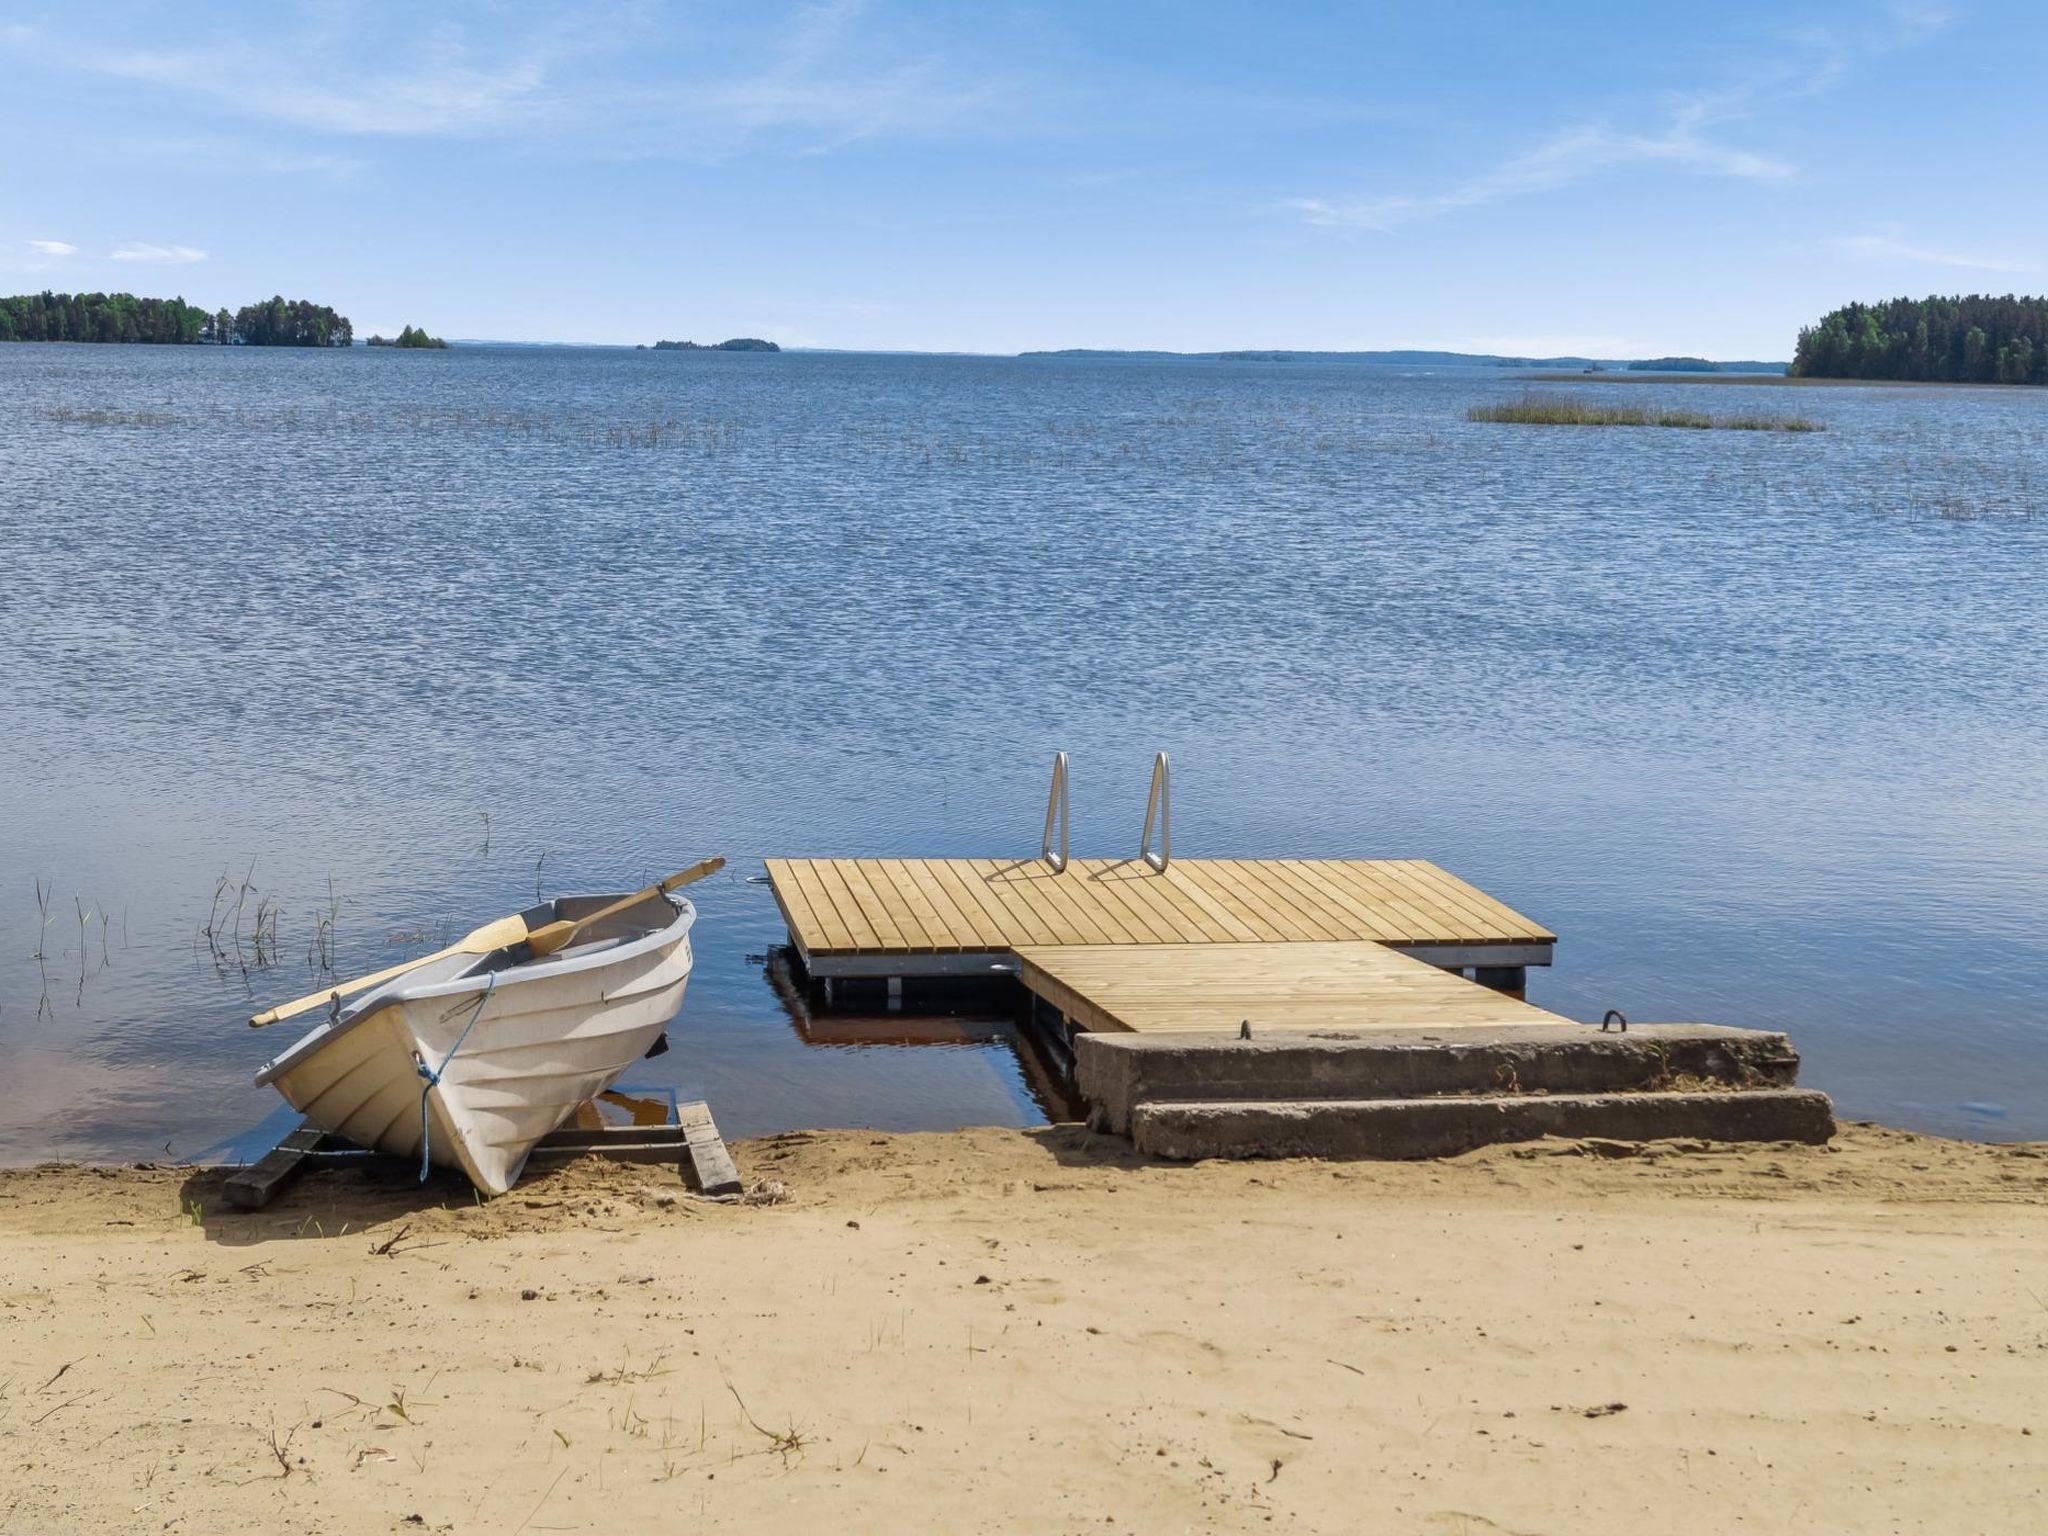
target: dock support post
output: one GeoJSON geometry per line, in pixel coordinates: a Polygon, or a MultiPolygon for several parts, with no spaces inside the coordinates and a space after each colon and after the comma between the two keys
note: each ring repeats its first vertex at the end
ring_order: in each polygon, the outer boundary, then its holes
{"type": "Polygon", "coordinates": [[[1478,984],[1520,999],[1524,997],[1526,989],[1526,968],[1515,966],[1499,967],[1474,967],[1473,978],[1478,984]]]}
{"type": "Polygon", "coordinates": [[[887,977],[886,986],[887,1008],[889,1012],[900,1012],[903,1005],[903,978],[899,976],[887,977]]]}

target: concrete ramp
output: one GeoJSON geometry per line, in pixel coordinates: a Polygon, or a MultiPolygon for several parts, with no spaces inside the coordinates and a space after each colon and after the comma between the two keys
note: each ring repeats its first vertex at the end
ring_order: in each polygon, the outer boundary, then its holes
{"type": "Polygon", "coordinates": [[[1080,1033],[1073,1038],[1077,1083],[1096,1129],[1131,1137],[1140,1150],[1172,1158],[1300,1156],[1410,1158],[1446,1155],[1486,1144],[1547,1136],[1824,1141],[1832,1134],[1832,1107],[1825,1094],[1796,1088],[1798,1057],[1783,1034],[1691,1024],[1645,1025],[1610,1033],[1562,1021],[1454,1028],[1255,1032],[1249,1040],[1221,1033],[1080,1033]]]}

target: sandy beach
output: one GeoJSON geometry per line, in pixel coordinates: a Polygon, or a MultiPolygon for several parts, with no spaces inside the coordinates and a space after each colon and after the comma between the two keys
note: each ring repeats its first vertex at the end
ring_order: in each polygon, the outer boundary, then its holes
{"type": "Polygon", "coordinates": [[[758,1204],[716,1205],[689,1194],[672,1170],[582,1162],[538,1175],[489,1205],[449,1181],[415,1189],[398,1169],[310,1174],[264,1213],[229,1213],[215,1172],[56,1166],[0,1173],[0,1528],[10,1531],[789,1531],[1968,1532],[2038,1531],[2048,1476],[2048,1147],[1987,1147],[1849,1126],[1829,1149],[1536,1143],[1430,1164],[1148,1164],[1081,1130],[796,1134],[735,1146],[758,1204]]]}

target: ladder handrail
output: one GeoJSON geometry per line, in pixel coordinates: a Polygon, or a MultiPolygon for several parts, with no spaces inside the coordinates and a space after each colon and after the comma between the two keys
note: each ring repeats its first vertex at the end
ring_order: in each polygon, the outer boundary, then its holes
{"type": "Polygon", "coordinates": [[[1066,751],[1057,751],[1054,757],[1040,858],[1056,873],[1064,872],[1068,861],[1069,805],[1067,755],[1066,751]],[[1053,853],[1053,838],[1056,821],[1059,835],[1058,855],[1053,853]]]}
{"type": "Polygon", "coordinates": [[[1156,756],[1139,852],[1142,860],[1156,872],[1162,873],[1166,870],[1171,854],[1170,767],[1168,754],[1161,750],[1156,756]],[[1156,854],[1152,851],[1153,831],[1156,818],[1159,829],[1159,848],[1156,854]]]}

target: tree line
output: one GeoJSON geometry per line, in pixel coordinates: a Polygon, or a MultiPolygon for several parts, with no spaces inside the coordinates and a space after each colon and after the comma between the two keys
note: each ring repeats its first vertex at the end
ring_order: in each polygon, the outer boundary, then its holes
{"type": "Polygon", "coordinates": [[[211,313],[180,298],[158,299],[123,293],[44,293],[0,298],[0,341],[186,344],[238,344],[268,346],[349,346],[354,338],[350,322],[331,308],[278,297],[230,313],[225,307],[211,313]]]}
{"type": "Polygon", "coordinates": [[[1854,378],[1942,382],[2048,384],[2048,298],[1970,295],[1843,305],[1801,331],[1790,373],[1797,377],[1854,378]]]}

